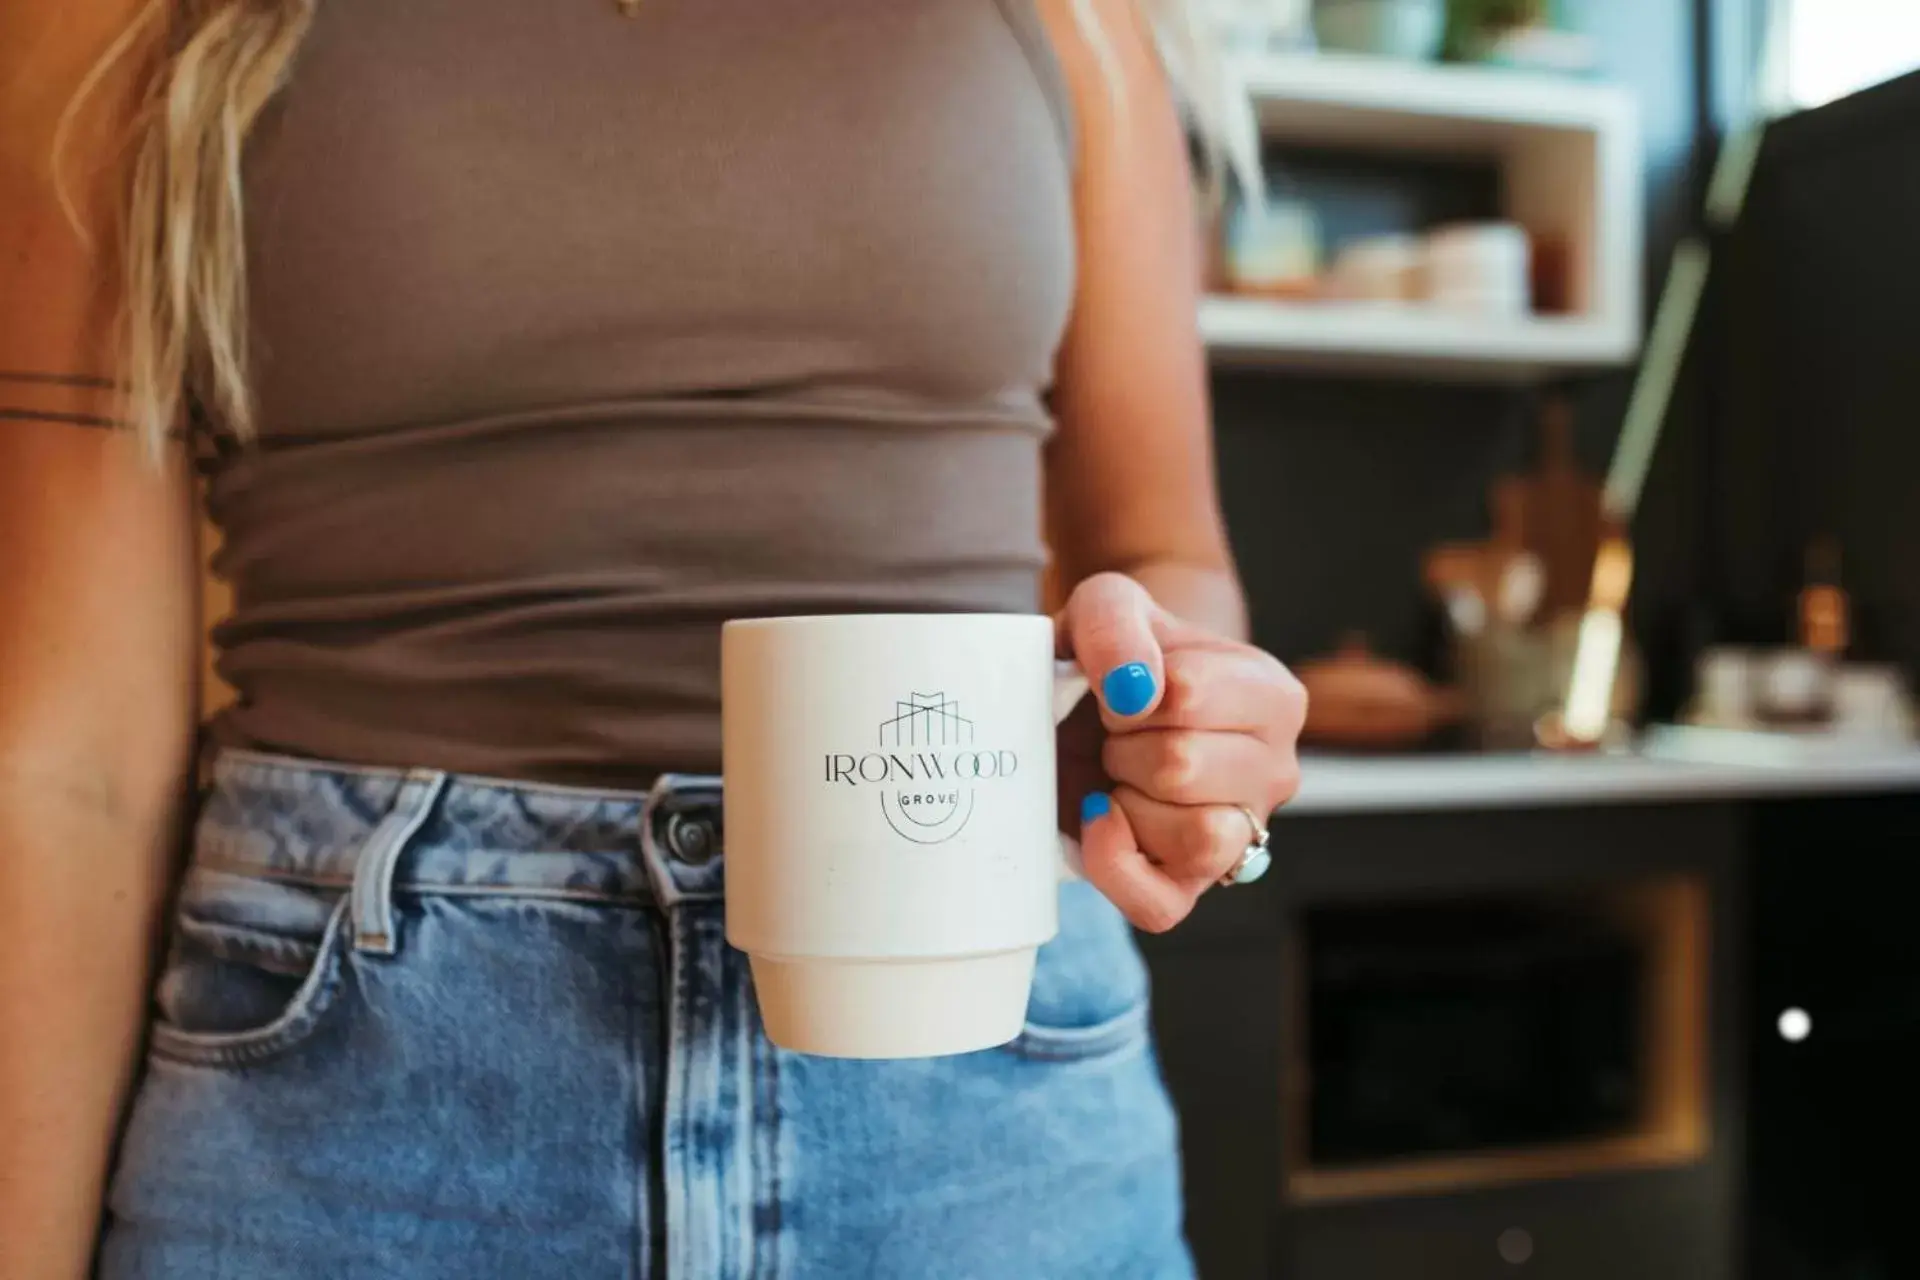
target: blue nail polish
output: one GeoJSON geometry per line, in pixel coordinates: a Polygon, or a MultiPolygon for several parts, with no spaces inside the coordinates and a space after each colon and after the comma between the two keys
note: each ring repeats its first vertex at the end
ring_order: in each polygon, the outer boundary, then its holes
{"type": "Polygon", "coordinates": [[[1144,711],[1151,702],[1156,691],[1156,684],[1150,668],[1141,662],[1124,663],[1108,672],[1102,681],[1102,696],[1109,709],[1119,716],[1132,716],[1144,711]]]}
{"type": "Polygon", "coordinates": [[[1081,821],[1084,826],[1108,815],[1111,810],[1111,799],[1107,793],[1096,791],[1088,794],[1084,797],[1081,806],[1081,821]]]}

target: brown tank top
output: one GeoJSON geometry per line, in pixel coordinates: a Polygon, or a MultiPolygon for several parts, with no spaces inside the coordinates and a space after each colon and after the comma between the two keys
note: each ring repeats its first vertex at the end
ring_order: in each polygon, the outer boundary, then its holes
{"type": "Polygon", "coordinates": [[[215,461],[208,491],[235,610],[216,634],[222,673],[238,695],[216,729],[224,741],[319,757],[608,785],[717,766],[719,624],[737,616],[866,611],[1033,611],[1041,562],[1039,453],[1049,421],[1043,401],[1074,285],[1068,121],[1063,85],[1028,0],[849,0],[775,7],[758,0],[645,0],[631,19],[606,0],[325,0],[284,92],[248,146],[249,267],[261,440],[215,461]]]}

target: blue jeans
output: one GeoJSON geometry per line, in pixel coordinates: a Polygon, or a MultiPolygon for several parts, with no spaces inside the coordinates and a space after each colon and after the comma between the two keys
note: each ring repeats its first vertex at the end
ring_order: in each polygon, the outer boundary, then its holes
{"type": "Polygon", "coordinates": [[[736,1280],[799,1277],[1003,1280],[1191,1276],[1181,1229],[1175,1125],[1148,1040],[1145,972],[1123,920],[1087,885],[1064,887],[1061,936],[1042,951],[1025,1033],[1008,1047],[942,1059],[877,1063],[811,1058],[774,1049],[761,1031],[745,958],[724,943],[719,812],[713,780],[666,778],[648,796],[526,786],[422,772],[347,769],[233,752],[219,760],[183,885],[146,1063],[111,1188],[100,1275],[215,1280],[321,1277],[736,1280]]]}

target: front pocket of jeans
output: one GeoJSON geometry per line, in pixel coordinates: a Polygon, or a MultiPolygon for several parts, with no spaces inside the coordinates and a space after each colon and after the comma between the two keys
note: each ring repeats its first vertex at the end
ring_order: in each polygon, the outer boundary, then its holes
{"type": "Polygon", "coordinates": [[[1052,1062],[1081,1061],[1124,1053],[1144,1045],[1148,1038],[1148,981],[1145,967],[1123,917],[1089,885],[1079,881],[1061,887],[1061,933],[1040,952],[1025,1026],[1007,1050],[1021,1057],[1052,1062]]]}
{"type": "Polygon", "coordinates": [[[1148,1005],[1143,1000],[1122,1013],[1098,1023],[1072,1027],[1046,1025],[1029,1020],[1018,1037],[1006,1047],[1008,1051],[1025,1058],[1050,1062],[1076,1062],[1120,1054],[1144,1044],[1148,1037],[1148,1005]]]}
{"type": "Polygon", "coordinates": [[[340,945],[348,903],[340,892],[195,867],[183,888],[168,959],[156,988],[151,1048],[157,1056],[197,1065],[234,1066],[259,1063],[290,1050],[311,1035],[336,1000],[341,979],[340,945]]]}

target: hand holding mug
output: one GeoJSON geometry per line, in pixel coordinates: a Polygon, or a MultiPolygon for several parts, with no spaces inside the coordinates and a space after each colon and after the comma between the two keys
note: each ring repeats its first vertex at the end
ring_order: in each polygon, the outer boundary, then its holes
{"type": "MultiPolygon", "coordinates": [[[[1097,693],[1099,727],[1105,729],[1098,762],[1114,788],[1088,792],[1079,807],[1084,875],[1142,930],[1165,932],[1186,917],[1201,894],[1235,870],[1273,809],[1290,799],[1298,787],[1297,741],[1308,703],[1302,685],[1276,658],[1250,645],[1226,639],[1168,614],[1131,578],[1108,572],[1081,581],[1056,619],[1060,653],[1077,661],[1097,693]]],[[[1075,743],[1062,746],[1063,773],[1069,771],[1075,743]]],[[[1093,722],[1084,717],[1065,732],[1093,722]]]]}
{"type": "Polygon", "coordinates": [[[1066,794],[1087,797],[1080,849],[1083,874],[1144,929],[1166,929],[1185,916],[1203,889],[1238,865],[1267,813],[1294,790],[1294,740],[1305,713],[1303,690],[1273,658],[1173,618],[1130,579],[1109,573],[1084,582],[1059,620],[1029,615],[857,615],[746,619],[726,623],[721,634],[727,940],[748,954],[766,1033],[784,1049],[840,1057],[889,1058],[965,1052],[1011,1041],[1021,1030],[1040,947],[1058,932],[1060,876],[1070,868],[1053,813],[1061,788],[1058,751],[1088,776],[1066,794]],[[1081,733],[1054,727],[1078,702],[1081,733]]]}

